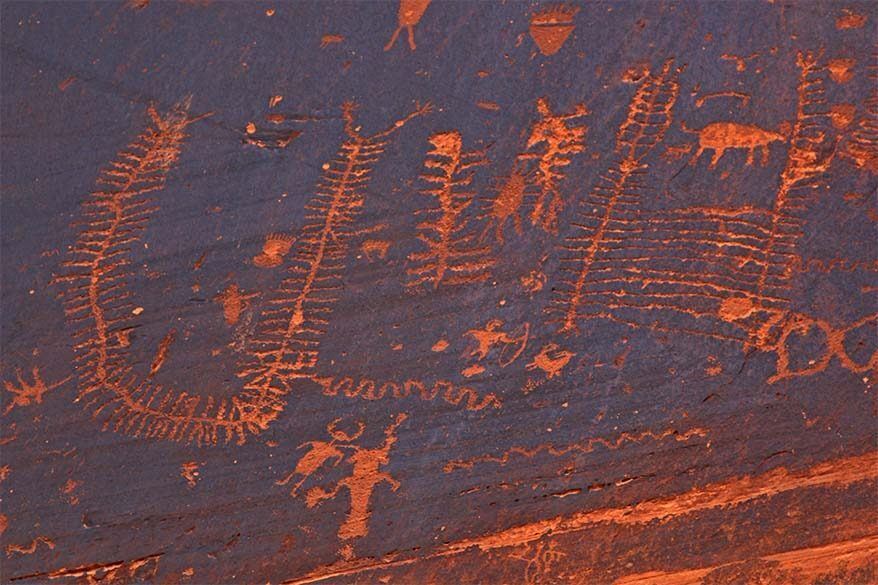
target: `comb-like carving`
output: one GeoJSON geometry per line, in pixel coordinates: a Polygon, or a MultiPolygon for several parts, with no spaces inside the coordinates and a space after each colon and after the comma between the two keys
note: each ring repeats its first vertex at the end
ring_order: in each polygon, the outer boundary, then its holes
{"type": "MultiPolygon", "coordinates": [[[[76,369],[80,377],[79,399],[104,421],[104,428],[135,436],[211,444],[234,439],[243,444],[248,435],[260,433],[280,414],[294,379],[311,376],[319,344],[339,288],[352,223],[361,207],[371,168],[381,154],[390,135],[429,108],[421,106],[386,130],[364,137],[353,124],[353,105],[344,107],[346,139],[326,171],[318,192],[308,205],[307,223],[296,241],[290,275],[271,296],[249,352],[250,358],[237,375],[244,379],[244,388],[229,398],[219,399],[163,386],[153,379],[164,363],[174,335],[171,331],[159,346],[148,375],[139,380],[133,369],[127,334],[141,311],[132,307],[129,285],[132,246],[140,240],[149,218],[159,207],[145,195],[163,189],[168,172],[178,159],[187,125],[194,121],[187,117],[188,101],[162,116],[150,107],[151,126],[98,177],[101,187],[83,204],[85,221],[70,258],[65,264],[68,273],[54,279],[66,286],[66,313],[69,321],[79,327],[76,333],[76,369]]],[[[283,256],[288,240],[278,239],[263,249],[266,256],[283,256]]]]}

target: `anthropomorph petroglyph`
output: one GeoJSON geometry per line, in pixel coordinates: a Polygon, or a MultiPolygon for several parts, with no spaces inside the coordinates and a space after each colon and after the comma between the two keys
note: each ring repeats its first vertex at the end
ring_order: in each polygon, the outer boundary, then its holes
{"type": "Polygon", "coordinates": [[[344,541],[364,537],[368,532],[368,522],[372,512],[370,502],[375,488],[382,483],[387,483],[394,492],[401,484],[383,469],[390,461],[389,452],[397,440],[396,431],[407,418],[407,414],[398,414],[390,425],[384,430],[384,442],[376,448],[364,448],[352,443],[363,435],[365,425],[359,422],[357,428],[351,435],[338,429],[338,420],[332,422],[326,429],[332,437],[332,441],[311,441],[300,446],[309,448],[292,473],[277,483],[283,486],[298,474],[301,478],[290,491],[294,496],[303,483],[332,460],[332,467],[344,464],[350,466],[350,474],[330,488],[316,486],[308,489],[305,495],[306,505],[311,509],[325,500],[335,498],[342,489],[347,489],[350,499],[349,511],[338,532],[339,538],[344,541]]]}
{"type": "Polygon", "coordinates": [[[478,361],[485,359],[495,347],[499,347],[498,364],[502,367],[506,367],[515,361],[525,349],[529,334],[529,323],[526,323],[515,332],[511,334],[502,330],[504,323],[502,319],[491,319],[481,328],[476,328],[466,331],[464,335],[471,338],[473,342],[465,357],[474,358],[478,361]]]}
{"type": "Polygon", "coordinates": [[[560,184],[564,178],[564,167],[570,165],[572,156],[584,151],[584,142],[587,129],[585,125],[571,123],[587,115],[588,111],[583,104],[577,104],[571,113],[565,114],[553,113],[546,98],[538,98],[537,103],[537,110],[541,118],[534,123],[526,144],[526,151],[520,155],[521,159],[537,161],[534,180],[539,190],[530,217],[532,225],[538,225],[548,232],[557,233],[558,214],[565,206],[560,184]]]}
{"type": "Polygon", "coordinates": [[[384,49],[384,51],[389,51],[394,45],[399,35],[403,28],[407,30],[409,48],[413,51],[416,49],[416,45],[414,35],[414,28],[420,21],[432,0],[400,0],[398,11],[398,25],[384,49]]]}
{"type": "Polygon", "coordinates": [[[41,404],[44,396],[47,392],[63,384],[70,379],[70,376],[51,385],[47,386],[40,376],[39,367],[33,366],[31,373],[31,382],[28,382],[20,369],[16,370],[17,385],[12,382],[4,380],[4,386],[7,392],[11,393],[13,396],[7,407],[3,411],[4,416],[17,406],[21,407],[33,404],[41,404]]]}
{"type": "Polygon", "coordinates": [[[333,439],[329,441],[309,441],[298,446],[298,450],[306,447],[309,449],[301,458],[292,472],[281,480],[277,481],[275,485],[287,485],[294,477],[299,476],[300,480],[291,487],[290,495],[296,496],[299,488],[308,478],[330,460],[334,460],[333,466],[338,465],[345,458],[341,448],[349,445],[361,436],[365,428],[364,423],[358,421],[356,429],[350,434],[339,428],[340,417],[328,424],[326,430],[333,439]]]}

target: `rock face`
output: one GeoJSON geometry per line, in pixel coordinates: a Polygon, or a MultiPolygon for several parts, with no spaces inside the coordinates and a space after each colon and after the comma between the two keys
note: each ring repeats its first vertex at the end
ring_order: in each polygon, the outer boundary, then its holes
{"type": "Polygon", "coordinates": [[[866,584],[878,581],[878,465],[875,382],[878,372],[876,204],[876,23],[868,2],[785,5],[750,2],[505,3],[405,1],[391,2],[214,3],[210,2],[12,3],[2,4],[2,300],[0,581],[12,583],[365,583],[866,584]]]}

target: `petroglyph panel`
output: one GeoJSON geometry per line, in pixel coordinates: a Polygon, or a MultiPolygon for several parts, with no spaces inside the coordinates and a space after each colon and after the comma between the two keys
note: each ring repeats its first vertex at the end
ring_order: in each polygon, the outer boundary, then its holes
{"type": "Polygon", "coordinates": [[[12,583],[517,583],[845,585],[878,581],[878,467],[875,380],[878,375],[878,322],[876,18],[869,2],[501,2],[405,0],[242,3],[140,0],[114,3],[3,3],[0,7],[3,138],[0,142],[0,453],[0,581],[12,583]]]}

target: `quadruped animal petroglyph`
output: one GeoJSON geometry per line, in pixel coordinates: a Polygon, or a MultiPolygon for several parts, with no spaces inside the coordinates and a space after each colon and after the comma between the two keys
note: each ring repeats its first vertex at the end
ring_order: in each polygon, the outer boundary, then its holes
{"type": "Polygon", "coordinates": [[[763,166],[767,164],[769,159],[769,147],[774,142],[785,142],[787,138],[784,131],[788,132],[789,128],[783,128],[778,132],[764,129],[752,124],[745,124],[734,122],[713,122],[698,130],[691,130],[683,121],[682,126],[687,132],[698,134],[698,148],[690,163],[695,164],[705,150],[713,150],[710,167],[715,168],[727,149],[747,149],[746,165],[752,165],[754,161],[754,153],[757,148],[761,149],[763,166]]]}

